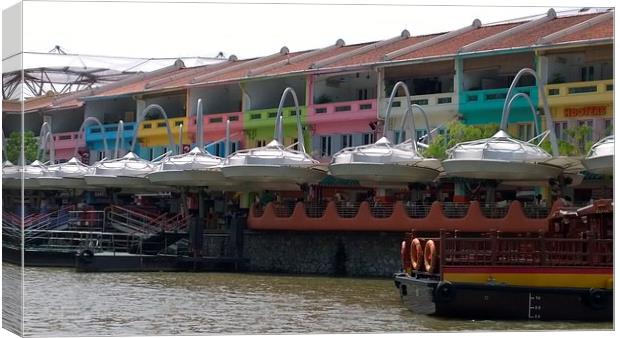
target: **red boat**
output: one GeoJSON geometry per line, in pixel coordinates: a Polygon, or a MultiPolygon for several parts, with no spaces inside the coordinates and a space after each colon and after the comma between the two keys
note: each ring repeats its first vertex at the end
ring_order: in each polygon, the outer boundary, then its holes
{"type": "Polygon", "coordinates": [[[613,200],[596,200],[590,205],[580,208],[565,207],[555,211],[549,219],[549,227],[547,231],[536,233],[506,233],[495,231],[484,233],[471,233],[443,230],[434,238],[417,238],[414,232],[408,233],[401,247],[403,271],[394,275],[395,285],[404,304],[415,312],[450,317],[490,319],[589,320],[611,321],[613,317],[613,200]]]}

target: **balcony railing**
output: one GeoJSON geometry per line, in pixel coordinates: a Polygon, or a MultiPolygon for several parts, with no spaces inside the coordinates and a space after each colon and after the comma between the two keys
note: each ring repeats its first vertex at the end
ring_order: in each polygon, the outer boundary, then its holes
{"type": "MultiPolygon", "coordinates": [[[[277,106],[276,108],[253,110],[245,111],[243,115],[244,128],[270,127],[273,128],[277,114],[277,106]]],[[[296,123],[296,111],[295,107],[285,107],[282,109],[283,123],[286,126],[294,126],[296,123]]],[[[307,106],[301,106],[300,110],[302,121],[306,120],[307,112],[307,106]]]]}
{"type": "MultiPolygon", "coordinates": [[[[477,103],[499,103],[503,104],[507,96],[508,88],[501,88],[497,89],[477,90],[465,91],[461,94],[463,95],[465,100],[464,104],[477,103]]],[[[534,98],[536,96],[537,98],[537,86],[529,86],[527,87],[519,87],[515,88],[515,93],[524,93],[531,97],[534,104],[537,102],[534,98]]]]}
{"type": "Polygon", "coordinates": [[[67,132],[63,133],[57,133],[53,134],[54,144],[56,149],[75,148],[75,146],[81,147],[85,146],[85,141],[82,133],[75,132],[67,132]]]}
{"type": "Polygon", "coordinates": [[[613,93],[613,80],[602,80],[598,81],[576,82],[545,85],[545,92],[550,97],[561,97],[576,96],[598,94],[613,93]]]}
{"type": "MultiPolygon", "coordinates": [[[[105,124],[103,130],[98,126],[91,126],[86,129],[86,142],[102,141],[105,137],[108,141],[112,140],[113,141],[115,140],[118,127],[118,122],[113,124],[105,124]]],[[[124,139],[132,139],[135,128],[135,124],[134,121],[129,123],[124,123],[122,137],[124,139]]]]}
{"type": "MultiPolygon", "coordinates": [[[[149,147],[160,146],[165,146],[169,144],[167,132],[167,124],[165,119],[153,120],[145,121],[141,123],[138,132],[138,136],[142,145],[149,147]]],[[[192,142],[190,135],[188,119],[187,117],[179,117],[175,118],[169,118],[168,121],[173,138],[175,145],[178,141],[179,133],[179,126],[183,124],[183,144],[189,144],[192,142]]]]}
{"type": "Polygon", "coordinates": [[[343,113],[354,114],[362,114],[367,112],[371,114],[376,114],[376,107],[377,99],[370,99],[368,100],[350,101],[342,102],[338,102],[322,104],[317,104],[311,105],[310,110],[310,115],[323,115],[343,113]]]}
{"type": "Polygon", "coordinates": [[[442,228],[464,231],[486,231],[496,229],[505,232],[534,232],[549,229],[549,216],[562,206],[561,202],[556,202],[551,209],[532,205],[523,205],[515,200],[507,206],[481,205],[477,202],[466,203],[445,203],[435,202],[431,205],[427,204],[404,203],[399,201],[394,203],[369,204],[368,202],[358,202],[300,203],[270,203],[265,206],[253,205],[248,221],[251,229],[288,230],[371,231],[408,231],[412,229],[419,231],[437,231],[442,228]]]}
{"type": "MultiPolygon", "coordinates": [[[[231,112],[229,113],[208,114],[203,116],[203,132],[205,137],[218,139],[225,137],[226,121],[230,119],[230,124],[231,132],[240,132],[243,128],[243,112],[231,112]]],[[[194,135],[197,131],[197,125],[196,116],[189,117],[189,133],[194,135]]]]}
{"type": "MultiPolygon", "coordinates": [[[[452,93],[438,93],[436,94],[418,95],[414,95],[410,97],[412,104],[417,104],[421,106],[444,105],[453,104],[457,104],[457,99],[456,94],[452,93]]],[[[393,102],[392,107],[406,107],[406,97],[396,97],[393,102]]]]}

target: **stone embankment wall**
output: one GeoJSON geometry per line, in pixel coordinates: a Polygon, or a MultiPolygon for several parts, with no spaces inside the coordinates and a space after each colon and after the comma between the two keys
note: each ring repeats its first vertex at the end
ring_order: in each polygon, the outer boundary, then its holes
{"type": "Polygon", "coordinates": [[[243,244],[243,257],[247,258],[248,262],[245,266],[245,271],[302,274],[309,274],[374,277],[389,277],[400,269],[400,244],[403,238],[403,233],[373,232],[306,232],[284,231],[257,231],[245,230],[243,244]]]}

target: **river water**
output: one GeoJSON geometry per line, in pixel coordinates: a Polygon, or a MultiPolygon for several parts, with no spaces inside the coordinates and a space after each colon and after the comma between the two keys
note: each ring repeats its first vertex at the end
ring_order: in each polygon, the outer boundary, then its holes
{"type": "MultiPolygon", "coordinates": [[[[72,269],[50,268],[24,268],[24,334],[28,336],[169,335],[314,333],[340,333],[487,330],[612,329],[612,323],[597,323],[449,320],[414,314],[403,308],[391,279],[365,279],[225,273],[76,273],[72,269]]],[[[8,278],[19,273],[19,267],[3,263],[3,291],[9,291],[20,279],[8,278]]],[[[3,325],[18,323],[18,312],[3,310],[3,325]]],[[[20,297],[3,295],[4,306],[15,305],[20,297]]]]}

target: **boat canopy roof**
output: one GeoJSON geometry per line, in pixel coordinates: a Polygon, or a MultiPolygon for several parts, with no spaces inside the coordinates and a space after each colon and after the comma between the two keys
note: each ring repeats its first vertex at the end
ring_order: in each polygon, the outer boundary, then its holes
{"type": "Polygon", "coordinates": [[[590,150],[585,159],[614,155],[614,136],[612,135],[602,139],[593,145],[590,150]]]}
{"type": "Polygon", "coordinates": [[[82,177],[85,175],[91,174],[93,172],[93,168],[89,166],[82,163],[81,161],[74,157],[71,158],[71,159],[64,163],[57,164],[48,166],[48,174],[45,176],[62,177],[82,177]]]}
{"type": "Polygon", "coordinates": [[[195,147],[189,152],[164,158],[158,165],[157,171],[182,170],[201,170],[215,167],[221,165],[224,159],[201,150],[199,147],[195,147]]]}
{"type": "Polygon", "coordinates": [[[495,160],[525,162],[541,162],[549,160],[553,157],[540,147],[531,143],[512,138],[511,136],[502,130],[500,130],[490,138],[460,143],[447,151],[448,159],[463,160],[495,160]]]}
{"type": "Polygon", "coordinates": [[[263,147],[254,148],[250,149],[237,151],[226,158],[226,165],[265,165],[288,166],[314,166],[319,164],[319,162],[313,159],[309,155],[304,152],[290,149],[286,147],[276,140],[272,140],[270,143],[263,147]]]}
{"type": "Polygon", "coordinates": [[[94,169],[94,175],[107,175],[118,176],[139,177],[143,177],[155,169],[155,164],[149,161],[142,159],[133,152],[129,152],[124,156],[120,158],[108,160],[104,160],[96,163],[93,165],[94,169]]]}
{"type": "Polygon", "coordinates": [[[383,137],[373,144],[345,148],[333,155],[331,164],[358,163],[372,163],[395,164],[405,164],[416,163],[425,158],[418,153],[413,151],[411,140],[395,145],[386,137],[383,137]]]}

